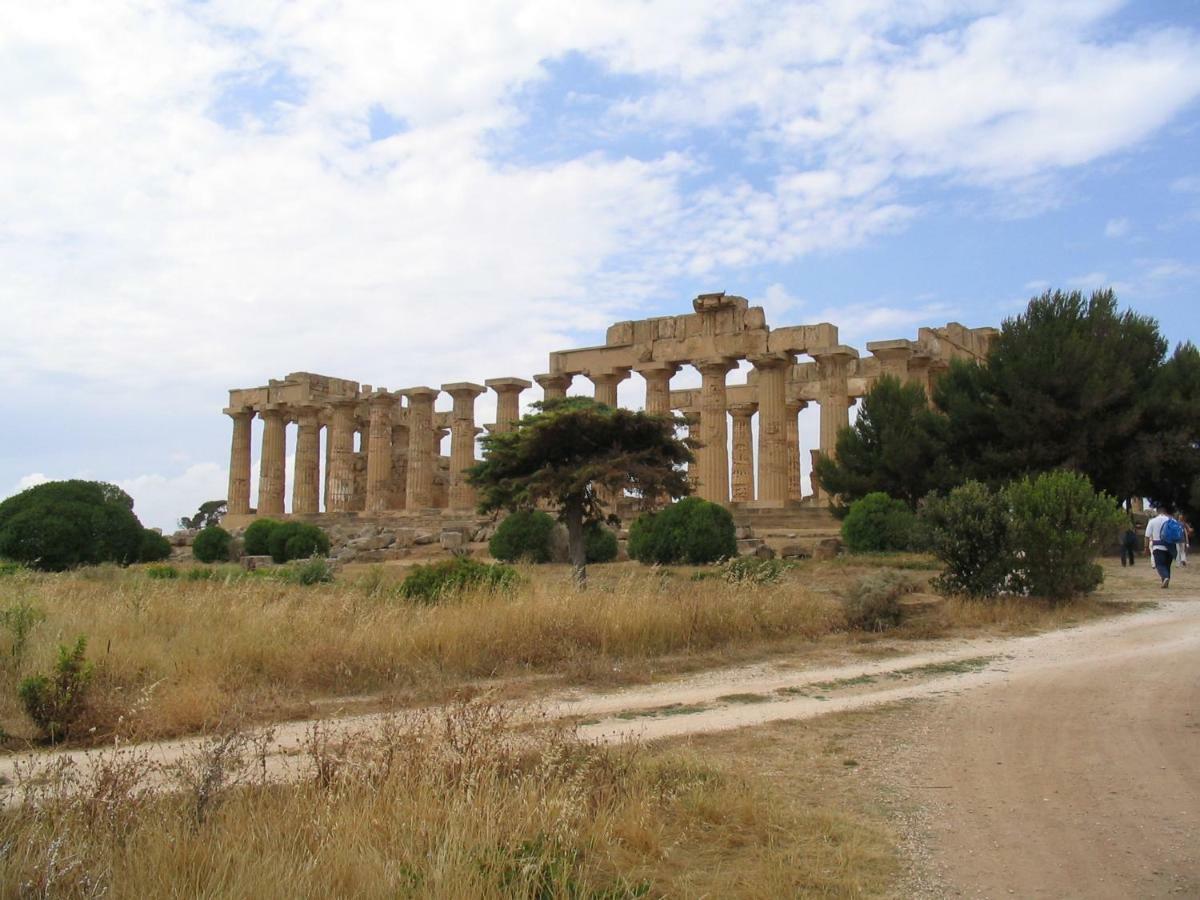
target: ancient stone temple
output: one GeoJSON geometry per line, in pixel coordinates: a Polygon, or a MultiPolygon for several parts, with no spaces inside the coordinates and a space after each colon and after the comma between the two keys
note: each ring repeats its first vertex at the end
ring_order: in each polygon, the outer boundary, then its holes
{"type": "MultiPolygon", "coordinates": [[[[970,329],[956,323],[919,330],[916,338],[869,342],[865,354],[839,343],[837,326],[826,323],[769,328],[762,309],[739,297],[716,293],[697,296],[690,314],[616,323],[608,329],[604,345],[551,352],[547,373],[532,376],[546,399],[566,396],[578,376],[590,382],[595,400],[616,406],[618,385],[635,374],[644,381],[646,411],[684,413],[701,445],[691,477],[699,496],[743,510],[784,510],[826,506],[818,485],[802,497],[798,414],[812,403],[820,408],[819,444],[809,454],[834,454],[838,431],[850,423],[850,408],[884,373],[918,383],[927,391],[952,358],[983,359],[996,332],[990,328],[970,329]],[[699,389],[672,389],[671,380],[687,365],[700,372],[699,389]],[[729,375],[744,360],[750,364],[743,383],[730,383],[729,375]]],[[[475,399],[490,389],[497,395],[496,423],[484,426],[492,432],[509,430],[520,415],[522,393],[533,385],[519,376],[393,390],[299,371],[260,387],[231,390],[226,414],[233,420],[228,502],[230,524],[238,525],[255,515],[283,516],[289,489],[291,515],[307,517],[469,514],[476,500],[462,473],[476,461],[475,399]],[[257,509],[250,508],[253,417],[263,419],[257,509]],[[295,423],[293,481],[286,485],[288,426],[295,423]],[[452,408],[438,412],[434,407],[444,392],[452,408]],[[448,457],[439,452],[446,433],[451,437],[448,457]]]]}

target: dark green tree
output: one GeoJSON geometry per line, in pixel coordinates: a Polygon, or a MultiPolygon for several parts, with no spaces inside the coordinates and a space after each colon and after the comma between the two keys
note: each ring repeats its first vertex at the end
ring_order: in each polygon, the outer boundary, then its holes
{"type": "Polygon", "coordinates": [[[690,492],[682,465],[692,460],[691,441],[676,437],[676,430],[685,420],[608,407],[586,398],[572,397],[538,404],[538,411],[521,419],[512,431],[483,437],[484,460],[468,470],[468,481],[478,489],[480,511],[531,509],[544,504],[554,509],[567,528],[569,554],[578,584],[586,581],[586,524],[605,520],[602,494],[617,495],[630,490],[647,506],[660,497],[680,498],[690,492]]]}
{"type": "Polygon", "coordinates": [[[1139,475],[1137,495],[1148,497],[1157,504],[1166,504],[1184,512],[1190,522],[1200,521],[1200,351],[1189,342],[1177,347],[1173,355],[1159,370],[1153,386],[1147,394],[1145,427],[1137,443],[1135,454],[1139,475]]]}
{"type": "Polygon", "coordinates": [[[133,510],[133,498],[114,485],[95,481],[70,480],[40,484],[6,499],[0,505],[0,556],[45,570],[58,571],[81,565],[112,562],[124,565],[138,561],[142,547],[143,529],[133,510]]]}
{"type": "Polygon", "coordinates": [[[931,491],[948,487],[952,479],[945,463],[945,418],[929,409],[925,392],[919,385],[901,382],[893,376],[883,376],[863,398],[862,407],[853,426],[841,430],[838,436],[836,458],[823,457],[817,460],[816,475],[823,489],[837,498],[836,512],[843,515],[850,504],[872,493],[881,492],[914,508],[919,500],[931,491]]]}
{"type": "Polygon", "coordinates": [[[196,514],[192,517],[182,516],[179,521],[180,527],[187,530],[196,529],[202,529],[213,526],[219,525],[221,519],[227,511],[227,501],[223,499],[215,499],[201,503],[196,514]]]}

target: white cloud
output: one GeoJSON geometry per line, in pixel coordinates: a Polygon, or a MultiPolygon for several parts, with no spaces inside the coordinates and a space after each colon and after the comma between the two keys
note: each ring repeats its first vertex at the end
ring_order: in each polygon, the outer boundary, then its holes
{"type": "Polygon", "coordinates": [[[1130,219],[1124,218],[1115,218],[1109,220],[1106,224],[1104,231],[1105,236],[1109,238],[1120,238],[1129,234],[1131,227],[1130,219]]]}
{"type": "Polygon", "coordinates": [[[39,472],[34,472],[21,477],[11,492],[13,494],[23,491],[27,489],[52,480],[43,473],[39,472]]]}
{"type": "Polygon", "coordinates": [[[146,474],[118,481],[117,485],[135,499],[134,510],[145,527],[160,527],[168,533],[176,529],[180,516],[193,514],[203,501],[226,497],[229,471],[215,463],[195,463],[175,475],[146,474]]]}

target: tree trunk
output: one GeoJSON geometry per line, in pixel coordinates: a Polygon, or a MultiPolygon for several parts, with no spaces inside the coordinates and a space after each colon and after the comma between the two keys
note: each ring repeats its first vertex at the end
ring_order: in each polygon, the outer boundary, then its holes
{"type": "Polygon", "coordinates": [[[567,531],[568,539],[568,550],[570,562],[573,568],[573,578],[577,587],[581,588],[585,586],[587,581],[586,564],[586,545],[583,524],[583,511],[581,507],[572,504],[565,507],[563,511],[563,516],[567,531]]]}

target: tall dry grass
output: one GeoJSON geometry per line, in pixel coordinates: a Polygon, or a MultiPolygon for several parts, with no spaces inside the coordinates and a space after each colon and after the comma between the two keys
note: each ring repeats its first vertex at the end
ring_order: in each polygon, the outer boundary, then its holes
{"type": "Polygon", "coordinates": [[[438,696],[445,687],[476,679],[526,673],[559,673],[586,678],[629,662],[784,639],[818,637],[842,626],[841,605],[828,593],[812,593],[800,579],[757,589],[639,569],[594,580],[586,592],[575,591],[563,577],[528,577],[510,597],[476,593],[432,606],[409,603],[398,597],[395,581],[374,572],[340,578],[335,584],[306,587],[253,578],[222,581],[152,580],[138,570],[98,569],[60,575],[18,575],[0,579],[0,610],[23,602],[43,612],[20,656],[6,655],[0,665],[0,724],[13,735],[30,733],[14,695],[19,678],[51,666],[57,645],[86,634],[95,671],[89,706],[94,736],[159,737],[201,730],[236,715],[258,718],[306,713],[311,699],[391,691],[417,698],[438,696]]]}
{"type": "Polygon", "coordinates": [[[6,896],[105,897],[215,896],[272,897],[622,898],[648,896],[861,896],[880,892],[895,867],[886,833],[825,803],[816,789],[782,797],[768,783],[729,766],[706,764],[690,753],[580,743],[569,733],[513,734],[497,708],[475,703],[379,732],[330,743],[315,732],[294,763],[304,781],[284,785],[263,776],[252,747],[222,738],[173,773],[169,792],[150,790],[149,764],[135,755],[111,758],[87,772],[31,772],[14,793],[19,805],[0,814],[0,888],[6,896]]]}

